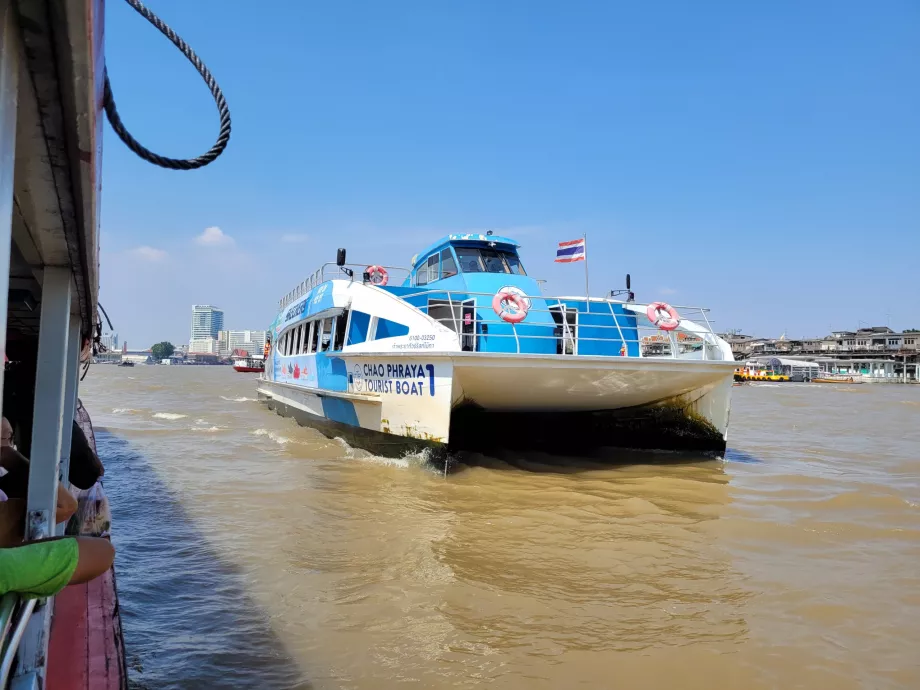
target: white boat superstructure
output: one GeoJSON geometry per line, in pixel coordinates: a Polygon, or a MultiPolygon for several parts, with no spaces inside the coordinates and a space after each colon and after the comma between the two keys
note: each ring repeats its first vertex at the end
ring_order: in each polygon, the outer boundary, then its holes
{"type": "Polygon", "coordinates": [[[721,451],[725,447],[734,364],[730,346],[712,331],[704,309],[596,298],[544,296],[522,267],[512,240],[489,235],[451,235],[417,256],[402,286],[374,284],[374,267],[328,264],[284,299],[272,329],[272,345],[259,386],[259,396],[277,411],[378,452],[396,453],[427,445],[457,448],[534,447],[570,452],[613,446],[721,451]]]}

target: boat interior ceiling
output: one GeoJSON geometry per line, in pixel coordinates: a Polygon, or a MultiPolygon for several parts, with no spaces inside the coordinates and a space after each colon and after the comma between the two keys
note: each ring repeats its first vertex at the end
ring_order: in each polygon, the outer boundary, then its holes
{"type": "Polygon", "coordinates": [[[19,112],[17,117],[8,313],[8,334],[12,340],[38,336],[43,272],[46,267],[68,268],[73,274],[71,313],[81,317],[83,334],[89,334],[96,319],[96,301],[98,293],[99,244],[96,207],[100,152],[94,149],[93,136],[102,122],[96,116],[94,101],[102,92],[86,96],[85,83],[101,83],[102,74],[92,74],[92,51],[101,49],[102,36],[87,36],[86,17],[90,0],[63,3],[19,0],[16,4],[20,39],[18,91],[19,112]]]}

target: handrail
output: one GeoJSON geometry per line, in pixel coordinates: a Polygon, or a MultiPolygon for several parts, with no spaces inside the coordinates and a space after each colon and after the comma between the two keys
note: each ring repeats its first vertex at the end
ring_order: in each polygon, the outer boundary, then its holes
{"type": "MultiPolygon", "coordinates": [[[[326,281],[325,275],[327,267],[332,266],[339,268],[346,268],[363,270],[362,267],[366,268],[374,264],[354,263],[348,263],[341,266],[336,262],[326,262],[318,269],[307,278],[302,281],[292,290],[287,293],[279,302],[279,310],[306,294],[319,284],[326,281]]],[[[388,271],[400,271],[404,272],[408,275],[412,269],[398,266],[380,266],[388,271]]],[[[351,280],[355,280],[352,275],[351,280]]]]}
{"type": "MultiPolygon", "coordinates": [[[[18,619],[6,644],[3,648],[2,659],[0,663],[0,688],[6,688],[10,672],[28,623],[37,603],[37,599],[31,598],[22,602],[18,619]]],[[[16,601],[20,598],[11,592],[3,597],[3,611],[5,615],[8,604],[8,597],[12,596],[12,608],[15,608],[16,601]]],[[[9,626],[9,622],[3,622],[4,633],[9,626]]],[[[12,610],[9,615],[12,616],[12,610]]]]}
{"type": "MultiPolygon", "coordinates": [[[[617,300],[605,297],[566,296],[528,295],[528,299],[541,299],[545,301],[552,300],[571,302],[592,303],[606,303],[647,307],[651,303],[617,300]]],[[[398,296],[403,299],[426,295],[431,295],[440,293],[447,294],[453,293],[466,295],[494,297],[495,293],[491,292],[479,292],[456,288],[452,289],[442,288],[444,289],[432,288],[398,296]]],[[[686,305],[670,305],[676,309],[692,311],[709,312],[711,308],[686,305]]]]}

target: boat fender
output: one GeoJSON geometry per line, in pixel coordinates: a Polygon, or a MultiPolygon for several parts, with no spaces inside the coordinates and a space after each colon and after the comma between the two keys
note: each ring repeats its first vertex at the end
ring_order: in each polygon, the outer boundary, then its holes
{"type": "Polygon", "coordinates": [[[368,274],[371,284],[378,286],[385,286],[388,282],[388,273],[382,266],[376,265],[371,265],[364,271],[368,274]]]}
{"type": "Polygon", "coordinates": [[[677,311],[669,304],[662,302],[654,302],[648,305],[646,313],[649,320],[660,329],[666,331],[671,331],[676,329],[679,325],[680,321],[680,317],[677,311]]]}
{"type": "Polygon", "coordinates": [[[503,320],[509,323],[514,324],[519,323],[525,319],[527,314],[527,307],[526,303],[522,297],[514,292],[506,291],[499,291],[494,297],[492,303],[492,307],[495,313],[503,320]],[[509,304],[514,306],[514,311],[508,309],[509,304]]]}

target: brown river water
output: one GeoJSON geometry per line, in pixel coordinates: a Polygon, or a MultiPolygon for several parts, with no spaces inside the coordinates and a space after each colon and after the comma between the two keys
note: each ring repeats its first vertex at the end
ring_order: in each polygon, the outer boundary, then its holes
{"type": "Polygon", "coordinates": [[[445,478],[418,456],[395,460],[375,457],[270,413],[255,401],[255,378],[223,367],[93,367],[80,391],[97,429],[113,511],[118,579],[133,688],[297,688],[375,690],[410,684],[420,688],[716,688],[723,690],[769,688],[920,688],[920,385],[753,384],[735,388],[726,459],[609,450],[592,461],[539,456],[467,457],[458,471],[445,478]]]}

